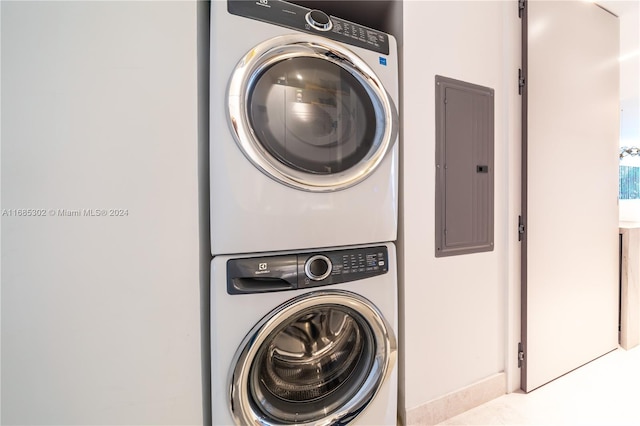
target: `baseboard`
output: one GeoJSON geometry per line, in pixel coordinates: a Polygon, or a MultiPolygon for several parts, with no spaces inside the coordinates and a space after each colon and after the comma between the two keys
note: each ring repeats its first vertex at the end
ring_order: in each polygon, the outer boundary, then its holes
{"type": "Polygon", "coordinates": [[[435,425],[448,419],[496,398],[506,393],[506,374],[501,372],[461,389],[426,403],[418,407],[407,412],[405,416],[406,425],[415,425],[428,426],[435,425]]]}

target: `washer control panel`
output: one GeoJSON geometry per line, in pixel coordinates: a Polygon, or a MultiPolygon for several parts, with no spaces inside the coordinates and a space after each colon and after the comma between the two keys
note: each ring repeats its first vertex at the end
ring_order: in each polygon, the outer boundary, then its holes
{"type": "Polygon", "coordinates": [[[227,260],[227,293],[232,294],[244,294],[301,289],[350,282],[388,273],[388,251],[386,246],[371,247],[284,255],[233,259],[227,260]]]}
{"type": "Polygon", "coordinates": [[[316,34],[341,42],[364,48],[387,55],[389,54],[389,41],[386,33],[329,15],[322,11],[310,9],[280,0],[227,0],[229,13],[278,25],[309,33],[316,34]]]}

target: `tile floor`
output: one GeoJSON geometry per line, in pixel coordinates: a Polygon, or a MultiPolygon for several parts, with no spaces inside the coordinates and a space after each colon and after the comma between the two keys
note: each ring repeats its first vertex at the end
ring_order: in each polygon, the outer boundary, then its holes
{"type": "Polygon", "coordinates": [[[440,425],[600,425],[604,426],[623,425],[640,425],[640,346],[627,351],[621,348],[603,356],[584,366],[559,378],[552,382],[527,394],[521,393],[508,394],[445,421],[440,425]]]}

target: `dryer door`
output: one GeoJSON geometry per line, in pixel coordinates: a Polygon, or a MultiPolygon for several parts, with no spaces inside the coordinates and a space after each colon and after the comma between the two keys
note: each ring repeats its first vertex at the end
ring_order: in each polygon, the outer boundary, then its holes
{"type": "Polygon", "coordinates": [[[263,172],[280,183],[302,190],[323,192],[339,190],[355,185],[373,172],[397,139],[397,112],[392,100],[373,71],[362,59],[339,43],[312,35],[289,35],[274,38],[260,44],[246,54],[236,67],[230,82],[228,94],[228,112],[233,134],[237,143],[247,158],[263,172]]]}
{"type": "Polygon", "coordinates": [[[268,425],[272,424],[323,425],[349,423],[369,404],[392,369],[396,353],[396,341],[393,332],[378,310],[366,299],[353,293],[344,291],[322,291],[309,293],[293,299],[278,307],[260,321],[246,337],[235,356],[231,377],[231,410],[237,425],[268,425]]]}

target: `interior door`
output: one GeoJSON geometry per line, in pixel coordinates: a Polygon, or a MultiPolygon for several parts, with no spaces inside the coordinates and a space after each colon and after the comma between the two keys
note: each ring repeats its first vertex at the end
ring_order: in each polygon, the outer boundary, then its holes
{"type": "Polygon", "coordinates": [[[523,104],[523,212],[525,229],[523,245],[522,281],[522,337],[524,356],[521,381],[522,389],[528,392],[616,348],[618,339],[618,290],[617,279],[618,210],[617,206],[619,110],[618,18],[594,3],[571,1],[532,1],[526,3],[523,25],[523,61],[525,84],[523,104]]]}

